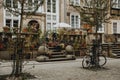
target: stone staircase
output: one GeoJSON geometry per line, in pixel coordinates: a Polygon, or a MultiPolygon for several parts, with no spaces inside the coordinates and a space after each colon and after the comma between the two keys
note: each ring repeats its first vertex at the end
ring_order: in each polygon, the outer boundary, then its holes
{"type": "Polygon", "coordinates": [[[118,43],[114,44],[102,44],[103,49],[108,51],[109,49],[112,53],[112,54],[108,56],[113,56],[117,58],[120,58],[120,45],[119,47],[120,44],[116,44],[118,43]]]}
{"type": "Polygon", "coordinates": [[[112,53],[114,53],[118,59],[119,57],[120,59],[120,47],[117,46],[119,45],[114,45],[116,44],[112,45],[112,53]]]}
{"type": "Polygon", "coordinates": [[[75,60],[76,59],[75,55],[71,54],[66,54],[68,53],[64,50],[55,48],[56,47],[49,47],[49,50],[47,54],[48,54],[46,59],[42,60],[44,58],[40,58],[42,59],[38,58],[39,60],[36,61],[40,62],[44,61],[42,62],[46,61],[48,62],[51,61],[58,61],[71,60],[75,60]]]}

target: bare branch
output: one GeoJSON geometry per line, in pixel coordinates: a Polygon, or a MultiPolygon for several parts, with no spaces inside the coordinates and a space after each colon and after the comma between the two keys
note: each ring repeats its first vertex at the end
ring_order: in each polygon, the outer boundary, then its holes
{"type": "Polygon", "coordinates": [[[109,1],[110,0],[81,0],[82,4],[83,2],[85,6],[77,6],[73,5],[74,8],[80,13],[82,20],[80,21],[83,21],[84,23],[84,21],[88,23],[88,24],[95,25],[98,23],[97,20],[99,20],[99,22],[102,22],[105,20],[106,23],[106,20],[110,19],[105,17],[108,15],[108,10],[110,6],[109,1]],[[92,22],[91,23],[90,18],[94,18],[94,22],[92,22]],[[89,15],[90,16],[85,16],[85,15],[89,15]]]}

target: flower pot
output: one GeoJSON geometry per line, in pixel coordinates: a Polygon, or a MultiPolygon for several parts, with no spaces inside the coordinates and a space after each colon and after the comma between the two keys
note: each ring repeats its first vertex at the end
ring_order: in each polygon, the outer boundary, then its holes
{"type": "Polygon", "coordinates": [[[8,27],[3,27],[4,32],[9,32],[10,30],[10,28],[8,27]]]}
{"type": "Polygon", "coordinates": [[[28,29],[27,28],[23,28],[22,32],[28,32],[28,29]]]}

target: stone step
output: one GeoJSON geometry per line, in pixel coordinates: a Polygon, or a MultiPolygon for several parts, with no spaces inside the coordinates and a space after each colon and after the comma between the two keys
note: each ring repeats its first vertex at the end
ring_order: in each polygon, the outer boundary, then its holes
{"type": "Polygon", "coordinates": [[[56,58],[44,59],[45,60],[41,59],[35,61],[40,62],[45,62],[58,61],[62,61],[71,60],[75,60],[77,58],[73,57],[69,58],[70,57],[67,57],[63,58],[56,58]]]}
{"type": "Polygon", "coordinates": [[[112,49],[120,49],[119,47],[112,47],[112,49]]]}
{"type": "Polygon", "coordinates": [[[49,61],[60,61],[71,60],[75,60],[77,58],[53,58],[48,60],[49,61]]]}
{"type": "Polygon", "coordinates": [[[120,56],[120,53],[113,53],[117,55],[115,56],[120,56]]]}
{"type": "Polygon", "coordinates": [[[115,52],[116,53],[120,53],[120,51],[113,51],[115,50],[111,51],[114,53],[115,52]]]}
{"type": "Polygon", "coordinates": [[[112,49],[112,53],[116,54],[118,59],[119,57],[120,59],[120,48],[117,46],[120,44],[113,44],[107,45],[109,44],[104,44],[102,45],[103,49],[107,49],[109,45],[112,49]]]}
{"type": "Polygon", "coordinates": [[[49,56],[49,58],[63,58],[67,56],[65,55],[53,55],[49,56]]]}
{"type": "Polygon", "coordinates": [[[116,52],[119,53],[120,52],[120,48],[118,47],[112,47],[112,52],[116,52]]]}
{"type": "Polygon", "coordinates": [[[62,50],[61,47],[57,46],[59,47],[49,47],[49,50],[57,51],[61,51],[62,50]]]}
{"type": "Polygon", "coordinates": [[[117,58],[120,58],[120,56],[117,56],[117,58]]]}
{"type": "Polygon", "coordinates": [[[118,51],[119,53],[120,49],[112,49],[112,51],[118,51]]]}
{"type": "Polygon", "coordinates": [[[115,55],[116,53],[116,58],[120,58],[120,53],[118,53],[114,52],[115,55]]]}
{"type": "Polygon", "coordinates": [[[117,47],[119,45],[115,44],[109,44],[111,45],[107,44],[102,44],[102,47],[109,47],[107,46],[113,47],[117,47]]]}
{"type": "Polygon", "coordinates": [[[120,51],[120,49],[111,49],[115,51],[120,51]]]}
{"type": "Polygon", "coordinates": [[[119,55],[120,51],[111,51],[114,53],[118,53],[119,55]]]}
{"type": "Polygon", "coordinates": [[[63,51],[58,52],[50,51],[49,51],[48,54],[53,55],[60,55],[66,53],[63,51]]]}
{"type": "Polygon", "coordinates": [[[114,53],[118,55],[116,56],[120,56],[120,53],[114,53]]]}
{"type": "Polygon", "coordinates": [[[112,52],[120,52],[120,48],[119,50],[117,49],[112,49],[112,52]]]}

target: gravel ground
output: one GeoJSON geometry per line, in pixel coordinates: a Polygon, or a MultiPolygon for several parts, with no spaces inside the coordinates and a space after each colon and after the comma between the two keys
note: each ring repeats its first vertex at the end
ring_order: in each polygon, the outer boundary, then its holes
{"type": "MultiPolygon", "coordinates": [[[[36,78],[34,79],[27,79],[30,80],[120,80],[120,59],[116,59],[108,58],[107,61],[108,59],[106,66],[105,64],[104,68],[96,70],[94,69],[83,69],[81,63],[82,59],[80,59],[69,61],[47,62],[43,62],[37,63],[39,62],[32,61],[26,62],[28,63],[24,66],[23,71],[23,72],[27,72],[33,75],[35,75],[36,78]]],[[[4,62],[4,63],[2,62],[0,66],[0,75],[10,74],[12,69],[11,68],[11,63],[9,62],[4,62]]]]}

